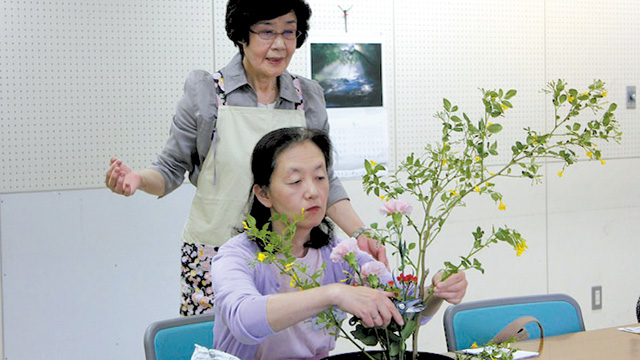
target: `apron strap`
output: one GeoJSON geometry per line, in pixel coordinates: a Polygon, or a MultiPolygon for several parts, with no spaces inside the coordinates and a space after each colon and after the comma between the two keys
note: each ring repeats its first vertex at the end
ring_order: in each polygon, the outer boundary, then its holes
{"type": "Polygon", "coordinates": [[[304,111],[304,103],[301,86],[300,81],[298,77],[294,75],[293,78],[293,84],[295,89],[298,96],[299,102],[295,102],[295,109],[298,110],[304,111]]]}
{"type": "Polygon", "coordinates": [[[218,102],[218,106],[226,105],[226,94],[224,90],[224,79],[222,73],[219,71],[212,75],[213,77],[216,90],[217,98],[218,102]]]}

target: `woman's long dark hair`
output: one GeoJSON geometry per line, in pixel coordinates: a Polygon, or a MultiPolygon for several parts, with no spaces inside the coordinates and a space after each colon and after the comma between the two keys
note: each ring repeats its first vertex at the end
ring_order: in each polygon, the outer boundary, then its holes
{"type": "MultiPolygon", "coordinates": [[[[331,165],[331,157],[332,149],[329,137],[324,131],[299,127],[292,127],[275,130],[267,134],[259,140],[254,149],[251,160],[251,168],[253,176],[253,184],[267,190],[270,184],[272,175],[276,167],[279,154],[294,145],[309,141],[315,144],[323,154],[327,168],[331,165]]],[[[311,248],[319,248],[329,244],[333,234],[333,227],[325,216],[322,222],[311,230],[310,239],[304,246],[311,248]]],[[[249,213],[256,221],[258,230],[270,221],[271,211],[258,200],[251,191],[248,204],[249,213]]],[[[257,245],[264,251],[264,244],[260,241],[256,241],[257,245]]]]}

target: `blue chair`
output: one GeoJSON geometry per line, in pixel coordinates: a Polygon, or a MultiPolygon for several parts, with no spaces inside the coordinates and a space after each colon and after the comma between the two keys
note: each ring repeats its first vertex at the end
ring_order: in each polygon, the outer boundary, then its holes
{"type": "MultiPolygon", "coordinates": [[[[453,351],[470,348],[474,341],[482,347],[511,322],[523,316],[532,316],[539,320],[544,330],[544,336],[551,336],[574,332],[585,331],[580,305],[572,297],[562,294],[547,294],[541,295],[495,299],[463,303],[448,307],[444,315],[444,327],[448,350],[453,351]]],[[[540,337],[540,330],[535,323],[525,326],[525,329],[533,339],[540,337]]]]}
{"type": "Polygon", "coordinates": [[[213,314],[204,314],[186,317],[182,317],[155,322],[149,325],[145,332],[144,339],[144,345],[146,360],[190,360],[196,344],[209,348],[213,348],[213,332],[214,318],[213,314]]]}

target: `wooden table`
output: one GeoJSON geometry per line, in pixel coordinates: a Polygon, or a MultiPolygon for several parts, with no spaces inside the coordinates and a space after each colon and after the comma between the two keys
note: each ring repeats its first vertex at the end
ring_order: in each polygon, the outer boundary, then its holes
{"type": "MultiPolygon", "coordinates": [[[[640,324],[631,324],[610,328],[587,331],[556,336],[545,338],[542,352],[539,357],[532,359],[539,360],[640,360],[640,334],[634,334],[618,330],[619,327],[638,327],[640,324]]],[[[524,350],[537,351],[539,344],[539,339],[519,342],[515,344],[516,348],[524,350]]]]}

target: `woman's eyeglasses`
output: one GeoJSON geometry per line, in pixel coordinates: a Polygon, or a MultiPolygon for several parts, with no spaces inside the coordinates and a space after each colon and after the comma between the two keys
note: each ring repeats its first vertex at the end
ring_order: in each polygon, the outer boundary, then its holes
{"type": "Polygon", "coordinates": [[[293,40],[301,36],[302,32],[300,31],[286,30],[282,32],[278,32],[271,30],[254,31],[249,28],[249,32],[253,33],[258,35],[261,39],[271,41],[275,39],[278,35],[282,35],[283,38],[287,40],[293,40]]]}

